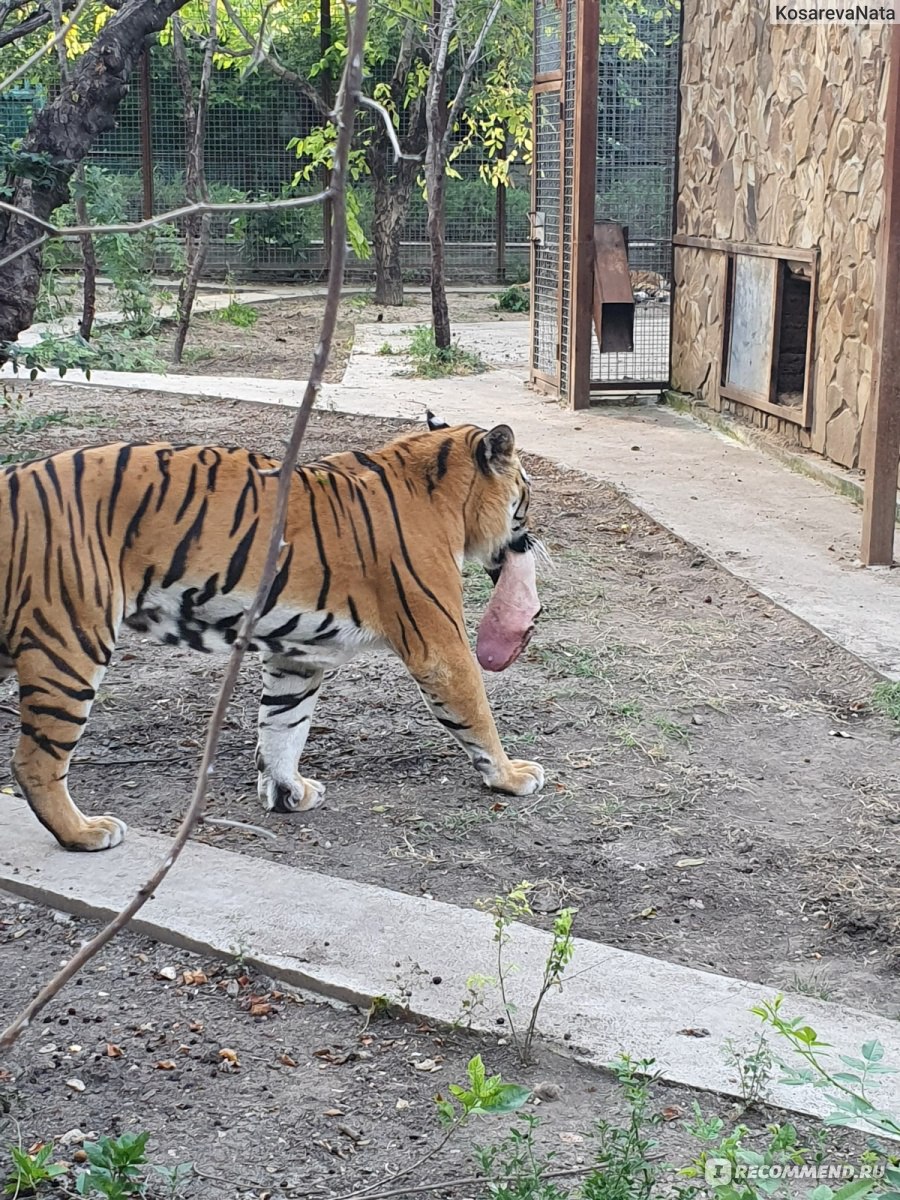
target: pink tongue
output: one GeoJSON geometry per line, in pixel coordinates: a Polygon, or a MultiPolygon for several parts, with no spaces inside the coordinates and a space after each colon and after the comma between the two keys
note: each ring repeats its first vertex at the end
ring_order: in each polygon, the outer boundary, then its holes
{"type": "Polygon", "coordinates": [[[531,637],[535,621],[540,609],[535,576],[535,560],[532,551],[521,553],[507,552],[501,573],[479,627],[476,648],[477,660],[485,670],[499,672],[511,665],[526,647],[531,637]]]}

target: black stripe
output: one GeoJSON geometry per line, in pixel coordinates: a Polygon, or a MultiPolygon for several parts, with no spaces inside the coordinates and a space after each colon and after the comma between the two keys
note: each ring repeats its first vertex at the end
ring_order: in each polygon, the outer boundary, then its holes
{"type": "Polygon", "coordinates": [[[81,726],[85,724],[87,720],[87,716],[75,714],[67,710],[55,706],[29,705],[28,708],[29,713],[35,716],[47,716],[62,721],[81,726]]]}
{"type": "Polygon", "coordinates": [[[72,458],[73,474],[73,487],[80,523],[82,538],[85,534],[86,530],[84,501],[82,488],[85,462],[84,461],[84,453],[81,449],[74,453],[72,458]]]}
{"type": "Polygon", "coordinates": [[[158,468],[162,477],[162,481],[156,507],[157,514],[162,507],[171,484],[170,463],[173,453],[172,448],[163,448],[156,451],[156,456],[158,464],[158,468]]]}
{"type": "Polygon", "coordinates": [[[197,470],[196,463],[192,464],[187,487],[182,503],[175,517],[175,524],[179,523],[190,505],[194,497],[196,488],[197,470]]]}
{"type": "Polygon", "coordinates": [[[63,496],[57,471],[52,457],[46,460],[45,464],[45,470],[52,483],[59,506],[63,506],[63,496]]]}
{"type": "Polygon", "coordinates": [[[129,549],[133,546],[138,534],[141,523],[149,505],[154,489],[154,484],[150,483],[147,488],[138,507],[132,516],[125,532],[124,541],[124,546],[129,549]]]}
{"type": "Polygon", "coordinates": [[[71,752],[77,744],[77,740],[69,742],[48,738],[34,726],[24,721],[21,725],[21,734],[28,737],[46,753],[56,760],[62,759],[64,755],[71,752]]]}
{"type": "Polygon", "coordinates": [[[222,589],[223,594],[229,594],[240,580],[245,570],[249,553],[254,541],[260,519],[255,518],[244,536],[240,541],[234,553],[229,561],[222,589]]]}
{"type": "Polygon", "coordinates": [[[50,637],[65,648],[66,644],[65,640],[57,630],[53,628],[45,616],[41,608],[35,607],[32,611],[32,616],[43,633],[50,637]]]}
{"type": "Polygon", "coordinates": [[[312,488],[304,472],[301,477],[309,498],[311,518],[317,550],[322,570],[323,579],[316,605],[316,610],[322,610],[325,606],[330,588],[331,576],[331,569],[328,563],[326,555],[317,513],[315,499],[312,488]]]}
{"type": "Polygon", "coordinates": [[[413,629],[424,648],[425,641],[417,622],[410,608],[399,574],[392,559],[391,564],[391,571],[401,604],[413,629]]]}
{"type": "Polygon", "coordinates": [[[169,587],[183,576],[189,551],[192,543],[198,540],[205,520],[208,502],[204,499],[192,524],[180,542],[176,549],[162,583],[163,588],[169,587]]]}
{"type": "MultiPolygon", "coordinates": [[[[37,650],[45,655],[56,669],[65,675],[79,683],[85,688],[90,687],[90,681],[86,679],[69,665],[67,661],[35,636],[34,631],[29,628],[29,644],[21,646],[21,650],[37,650]]],[[[54,686],[61,686],[55,683],[54,686]]]]}
{"type": "Polygon", "coordinates": [[[107,514],[107,535],[111,537],[112,533],[115,511],[133,448],[129,445],[125,445],[120,450],[117,457],[107,514]]]}
{"type": "Polygon", "coordinates": [[[286,557],[273,582],[260,615],[262,617],[268,614],[275,606],[288,581],[292,561],[294,553],[294,546],[290,545],[286,557]]]}
{"type": "Polygon", "coordinates": [[[456,619],[418,575],[411,561],[395,498],[383,467],[368,456],[361,452],[353,452],[355,457],[360,464],[369,468],[379,477],[390,504],[400,547],[407,569],[417,585],[453,625],[460,637],[465,636],[456,619]]]}
{"type": "Polygon", "coordinates": [[[352,596],[348,596],[347,602],[351,619],[357,628],[361,628],[361,622],[357,608],[352,596]]]}

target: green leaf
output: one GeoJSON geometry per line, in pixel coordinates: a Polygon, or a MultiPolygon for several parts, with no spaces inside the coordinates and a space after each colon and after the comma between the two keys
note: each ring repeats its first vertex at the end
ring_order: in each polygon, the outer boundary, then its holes
{"type": "Polygon", "coordinates": [[[531,1089],[520,1085],[510,1084],[504,1084],[499,1087],[496,1092],[481,1105],[481,1109],[485,1114],[496,1115],[510,1113],[518,1110],[524,1105],[531,1095],[531,1089]]]}
{"type": "Polygon", "coordinates": [[[879,1062],[884,1056],[884,1049],[882,1044],[876,1040],[870,1040],[861,1046],[861,1052],[864,1058],[870,1062],[879,1062]]]}
{"type": "Polygon", "coordinates": [[[849,1182],[838,1189],[834,1194],[833,1200],[858,1200],[858,1198],[869,1194],[875,1186],[877,1181],[873,1179],[857,1179],[849,1182]]]}
{"type": "Polygon", "coordinates": [[[467,1072],[471,1085],[472,1089],[477,1095],[481,1094],[484,1088],[486,1076],[485,1068],[480,1054],[476,1054],[469,1062],[467,1068],[467,1072]]]}

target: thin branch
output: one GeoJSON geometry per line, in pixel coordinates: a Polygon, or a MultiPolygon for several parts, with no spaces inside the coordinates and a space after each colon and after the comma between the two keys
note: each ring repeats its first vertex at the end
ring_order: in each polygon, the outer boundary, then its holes
{"type": "Polygon", "coordinates": [[[31,250],[36,248],[50,239],[50,235],[45,233],[27,243],[16,251],[0,259],[0,268],[1,268],[21,255],[27,253],[31,250]]]}
{"type": "Polygon", "coordinates": [[[335,240],[320,338],[314,355],[311,371],[279,472],[277,494],[267,553],[256,593],[244,614],[210,721],[194,793],[168,855],[122,911],[66,964],[0,1035],[0,1049],[8,1049],[69,980],[130,922],[165,879],[202,817],[221,731],[256,621],[263,609],[282,555],[286,516],[294,482],[294,469],[311,412],[320,391],[337,322],[346,257],[346,177],[353,132],[355,110],[361,86],[363,55],[368,15],[368,0],[356,0],[346,63],[335,117],[337,131],[331,187],[335,240]]]}
{"type": "Polygon", "coordinates": [[[65,25],[60,29],[56,31],[52,38],[27,59],[10,75],[0,82],[0,92],[4,91],[14,83],[48,52],[64,39],[67,33],[71,30],[89,0],[80,0],[65,25]]]}
{"type": "Polygon", "coordinates": [[[480,59],[485,41],[501,9],[502,0],[494,0],[493,6],[486,17],[472,49],[466,60],[449,113],[444,133],[444,144],[445,150],[461,112],[475,67],[480,59]]]}
{"type": "Polygon", "coordinates": [[[359,99],[361,105],[378,113],[382,118],[387,135],[391,143],[394,153],[395,161],[403,160],[416,161],[421,161],[422,155],[404,153],[401,149],[396,130],[387,109],[375,100],[361,94],[359,99]]]}
{"type": "Polygon", "coordinates": [[[240,34],[246,41],[251,51],[254,62],[264,61],[273,73],[293,87],[310,102],[320,115],[328,116],[328,106],[322,97],[309,82],[279,62],[277,58],[264,49],[263,43],[265,18],[271,6],[265,10],[258,39],[253,37],[229,0],[223,0],[223,6],[228,16],[240,34]]]}
{"type": "Polygon", "coordinates": [[[251,832],[273,840],[277,840],[277,834],[273,831],[260,826],[235,820],[220,818],[215,818],[204,815],[200,820],[200,824],[231,829],[238,829],[251,832]]]}
{"type": "Polygon", "coordinates": [[[37,226],[45,231],[42,237],[33,240],[1,260],[0,268],[51,238],[76,239],[83,235],[133,234],[196,214],[274,211],[314,205],[333,198],[333,182],[330,188],[309,196],[287,198],[271,201],[258,201],[215,203],[203,201],[187,205],[134,223],[101,225],[81,225],[58,227],[13,204],[0,200],[0,211],[6,211],[37,226]]]}
{"type": "MultiPolygon", "coordinates": [[[[484,1175],[478,1175],[446,1179],[425,1184],[407,1185],[401,1188],[378,1191],[354,1192],[335,1198],[335,1200],[357,1200],[364,1196],[366,1200],[390,1200],[394,1197],[453,1189],[487,1182],[484,1175]]],[[[599,1168],[596,1162],[575,1167],[542,1173],[539,1177],[540,1181],[561,1178],[582,1176],[599,1168]]],[[[535,1182],[535,1176],[509,1176],[502,1179],[504,1185],[535,1182]]]]}

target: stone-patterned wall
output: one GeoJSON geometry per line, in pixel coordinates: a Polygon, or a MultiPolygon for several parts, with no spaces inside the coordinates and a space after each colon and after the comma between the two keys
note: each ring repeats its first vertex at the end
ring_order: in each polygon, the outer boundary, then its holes
{"type": "MultiPolygon", "coordinates": [[[[876,239],[883,208],[883,170],[889,25],[796,27],[768,23],[768,4],[747,0],[721,5],[685,0],[677,234],[775,246],[786,250],[819,248],[812,430],[804,436],[795,425],[772,418],[769,423],[845,466],[857,466],[861,431],[870,392],[872,360],[869,314],[874,295],[876,239]]],[[[678,389],[695,392],[709,369],[703,399],[715,408],[729,407],[751,417],[750,411],[719,396],[725,269],[724,253],[679,247],[675,259],[673,382],[678,389]]]]}

